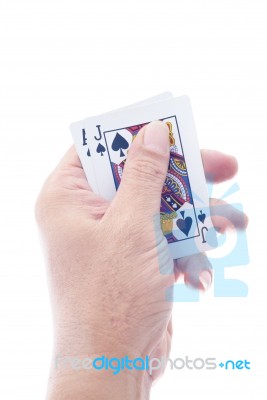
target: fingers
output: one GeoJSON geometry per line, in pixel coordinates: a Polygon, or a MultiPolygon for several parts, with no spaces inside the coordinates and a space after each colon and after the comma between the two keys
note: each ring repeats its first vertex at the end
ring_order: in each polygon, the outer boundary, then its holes
{"type": "MultiPolygon", "coordinates": [[[[208,259],[204,253],[181,258],[182,259],[174,260],[174,268],[175,280],[177,281],[180,276],[183,275],[185,284],[192,287],[202,290],[207,290],[210,286],[212,282],[212,267],[208,259]]],[[[246,229],[248,222],[248,217],[242,212],[222,200],[214,199],[210,199],[210,206],[212,221],[215,228],[222,233],[229,229],[246,229]]]]}
{"type": "Polygon", "coordinates": [[[227,180],[231,179],[236,174],[238,169],[238,165],[237,161],[234,157],[225,154],[218,151],[205,149],[201,151],[202,158],[205,174],[207,181],[211,181],[217,183],[227,180]]]}
{"type": "Polygon", "coordinates": [[[82,166],[79,158],[74,145],[72,145],[67,151],[62,158],[59,163],[57,167],[58,168],[66,168],[73,167],[82,169],[82,166]]]}
{"type": "Polygon", "coordinates": [[[113,202],[113,205],[118,205],[120,209],[133,207],[136,210],[140,209],[144,213],[148,213],[153,216],[159,212],[162,187],[165,179],[169,160],[169,131],[165,123],[156,121],[145,126],[139,133],[131,145],[118,192],[113,202]]]}
{"type": "Polygon", "coordinates": [[[74,145],[72,145],[67,151],[58,164],[50,176],[50,180],[57,184],[58,180],[60,180],[62,186],[71,189],[81,189],[92,192],[92,190],[86,178],[84,170],[82,166],[74,145]]]}
{"type": "MultiPolygon", "coordinates": [[[[210,286],[212,282],[212,267],[208,259],[204,253],[182,258],[174,261],[175,280],[177,280],[180,275],[184,275],[185,284],[201,290],[207,290],[210,286]]],[[[207,150],[201,150],[202,158],[206,179],[213,182],[218,183],[232,178],[237,173],[238,167],[237,160],[233,157],[217,151],[207,150]]],[[[224,201],[215,199],[210,199],[210,206],[212,221],[215,228],[222,233],[229,229],[245,229],[248,223],[248,219],[246,215],[224,201]]]]}
{"type": "Polygon", "coordinates": [[[186,285],[198,289],[205,291],[208,290],[211,285],[212,281],[212,267],[207,257],[204,253],[199,253],[201,254],[197,254],[181,258],[181,259],[174,260],[174,268],[176,281],[180,275],[184,275],[184,281],[186,285]]]}
{"type": "Polygon", "coordinates": [[[236,229],[241,230],[246,228],[248,224],[248,217],[242,212],[237,209],[231,205],[222,200],[216,199],[210,199],[210,209],[212,221],[215,229],[221,233],[224,233],[228,229],[236,229]]]}

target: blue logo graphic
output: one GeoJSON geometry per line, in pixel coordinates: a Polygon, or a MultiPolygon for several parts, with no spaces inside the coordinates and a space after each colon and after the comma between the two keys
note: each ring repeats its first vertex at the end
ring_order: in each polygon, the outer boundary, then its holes
{"type": "Polygon", "coordinates": [[[250,370],[250,362],[245,359],[246,360],[240,360],[236,361],[236,362],[232,360],[228,360],[224,363],[220,362],[220,364],[217,364],[221,367],[219,368],[223,368],[227,370],[229,369],[232,370],[239,370],[246,369],[250,370]]]}
{"type": "MultiPolygon", "coordinates": [[[[246,232],[245,231],[234,228],[230,235],[228,232],[222,234],[220,233],[217,234],[218,247],[215,251],[220,248],[221,255],[217,257],[211,255],[209,258],[213,268],[214,294],[215,297],[247,297],[248,293],[248,287],[246,283],[238,279],[230,279],[225,277],[227,271],[231,268],[243,266],[249,264],[249,259],[246,232]]],[[[189,288],[183,283],[179,283],[166,290],[166,300],[178,302],[198,302],[200,296],[198,290],[193,290],[189,288]]],[[[241,220],[243,213],[243,208],[241,203],[235,203],[230,205],[221,205],[213,206],[211,212],[212,216],[218,218],[227,218],[231,223],[231,213],[229,207],[233,207],[239,211],[239,217],[241,220]]],[[[239,186],[235,183],[225,192],[221,198],[223,200],[239,190],[239,186]]],[[[205,208],[201,208],[198,218],[200,221],[206,219],[205,208]]],[[[212,197],[213,184],[208,184],[209,193],[209,197],[212,197]]],[[[162,274],[167,272],[162,270],[162,274]]],[[[206,240],[208,241],[208,235],[206,240]]]]}

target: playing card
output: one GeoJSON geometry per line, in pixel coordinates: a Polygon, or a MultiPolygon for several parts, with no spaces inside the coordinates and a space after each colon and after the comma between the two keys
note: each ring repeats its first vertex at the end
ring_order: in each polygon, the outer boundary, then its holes
{"type": "MultiPolygon", "coordinates": [[[[164,186],[162,191],[160,215],[162,230],[168,242],[173,258],[178,258],[192,254],[205,251],[216,246],[216,234],[211,222],[206,184],[189,100],[185,97],[173,99],[169,97],[165,100],[149,104],[141,105],[88,119],[83,122],[91,152],[91,161],[95,175],[97,193],[108,200],[112,200],[120,183],[125,163],[127,159],[127,153],[135,137],[144,125],[155,120],[160,120],[167,124],[169,131],[170,153],[170,162],[164,186]]],[[[79,139],[76,132],[73,137],[76,143],[79,139]]]]}
{"type": "MultiPolygon", "coordinates": [[[[71,124],[70,128],[76,147],[78,153],[86,175],[89,184],[94,192],[98,193],[97,183],[95,177],[95,173],[94,168],[92,162],[92,152],[96,152],[101,155],[105,152],[105,148],[101,143],[97,143],[97,137],[94,136],[94,139],[96,141],[96,145],[94,145],[94,140],[92,147],[88,144],[87,133],[84,126],[84,121],[79,121],[71,124]]],[[[147,99],[127,106],[107,113],[111,115],[117,112],[149,104],[153,104],[173,97],[172,92],[165,92],[159,95],[151,97],[147,99]]],[[[98,115],[99,119],[101,119],[101,115],[98,115]]]]}
{"type": "Polygon", "coordinates": [[[93,191],[97,193],[98,191],[94,170],[92,162],[91,151],[92,151],[89,144],[86,131],[84,127],[83,121],[79,121],[71,124],[70,128],[72,135],[74,139],[76,149],[87,178],[89,184],[93,191]]]}

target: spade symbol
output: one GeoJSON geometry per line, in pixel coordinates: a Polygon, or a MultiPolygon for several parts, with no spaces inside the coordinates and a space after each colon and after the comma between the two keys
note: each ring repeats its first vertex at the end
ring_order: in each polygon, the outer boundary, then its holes
{"type": "Polygon", "coordinates": [[[198,218],[204,225],[204,222],[206,218],[206,214],[201,212],[203,211],[201,209],[199,216],[198,214],[198,218]]]}
{"type": "Polygon", "coordinates": [[[188,237],[188,235],[190,231],[192,224],[192,218],[188,216],[185,219],[184,216],[185,212],[183,211],[181,211],[182,219],[178,219],[176,222],[177,227],[188,237]]]}
{"type": "Polygon", "coordinates": [[[103,154],[106,150],[106,148],[100,143],[99,143],[96,150],[98,154],[99,152],[101,155],[102,157],[103,155],[103,154]]]}
{"type": "Polygon", "coordinates": [[[112,150],[116,151],[120,150],[120,157],[126,156],[125,155],[123,151],[124,150],[126,150],[129,146],[129,144],[126,139],[117,132],[115,137],[112,143],[112,150]]]}

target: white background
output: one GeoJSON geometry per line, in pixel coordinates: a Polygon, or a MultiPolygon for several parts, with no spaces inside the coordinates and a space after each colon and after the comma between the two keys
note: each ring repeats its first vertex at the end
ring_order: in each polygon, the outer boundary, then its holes
{"type": "MultiPolygon", "coordinates": [[[[52,339],[49,303],[46,288],[45,271],[33,214],[34,202],[42,182],[71,143],[69,124],[73,121],[120,107],[167,90],[179,95],[186,94],[191,98],[201,147],[216,148],[235,155],[239,159],[240,170],[236,179],[241,189],[234,197],[243,204],[250,217],[250,226],[248,231],[250,262],[248,266],[233,268],[227,272],[228,276],[246,281],[250,295],[246,298],[214,298],[213,289],[197,303],[176,303],[174,309],[173,357],[208,357],[251,360],[251,371],[168,371],[153,390],[152,399],[266,399],[266,301],[266,257],[265,154],[267,82],[266,78],[267,2],[263,0],[162,0],[108,1],[54,0],[2,0],[0,12],[1,54],[0,127],[1,142],[0,231],[1,329],[0,376],[1,386],[0,397],[4,399],[44,399],[52,339]]],[[[218,197],[227,189],[227,185],[216,188],[218,197]]]]}

